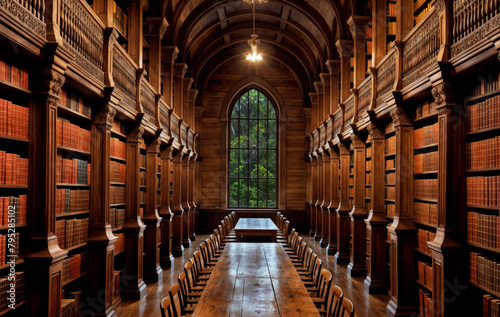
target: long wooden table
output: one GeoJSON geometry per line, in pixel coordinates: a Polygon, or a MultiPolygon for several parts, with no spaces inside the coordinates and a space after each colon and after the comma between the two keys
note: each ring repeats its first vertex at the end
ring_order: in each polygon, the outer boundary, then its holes
{"type": "Polygon", "coordinates": [[[242,236],[248,236],[271,237],[272,241],[276,241],[277,233],[279,229],[270,218],[240,218],[237,223],[234,229],[235,234],[239,242],[242,236]]]}
{"type": "Polygon", "coordinates": [[[251,316],[255,315],[264,316],[320,316],[314,304],[291,261],[281,245],[277,243],[228,243],[225,248],[213,271],[205,289],[195,310],[193,316],[251,316]]]}

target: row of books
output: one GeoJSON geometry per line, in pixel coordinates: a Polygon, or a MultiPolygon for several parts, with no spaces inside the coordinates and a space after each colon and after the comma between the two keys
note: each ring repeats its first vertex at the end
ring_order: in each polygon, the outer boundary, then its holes
{"type": "Polygon", "coordinates": [[[489,294],[485,294],[484,296],[483,294],[483,317],[496,317],[500,316],[500,299],[497,298],[489,294]]]}
{"type": "Polygon", "coordinates": [[[18,155],[14,153],[9,153],[4,151],[0,151],[0,184],[13,185],[28,185],[28,158],[23,158],[18,155]]]}
{"type": "Polygon", "coordinates": [[[431,200],[437,200],[438,196],[438,180],[436,179],[415,179],[414,182],[414,199],[431,200]]]}
{"type": "Polygon", "coordinates": [[[388,3],[387,10],[387,15],[394,17],[396,16],[397,8],[396,3],[388,3]]]}
{"type": "Polygon", "coordinates": [[[500,70],[496,69],[490,73],[486,74],[483,74],[477,77],[478,79],[477,85],[475,87],[473,92],[473,96],[477,96],[483,94],[489,93],[495,91],[499,90],[499,71],[500,70]]]}
{"type": "Polygon", "coordinates": [[[115,3],[117,2],[113,2],[113,9],[114,25],[117,30],[124,36],[126,37],[127,36],[127,32],[128,18],[127,16],[120,7],[115,3]]]}
{"type": "Polygon", "coordinates": [[[395,167],[395,161],[394,159],[390,159],[385,161],[385,169],[387,170],[396,168],[395,167]]]}
{"type": "Polygon", "coordinates": [[[121,271],[117,270],[114,270],[113,273],[112,281],[113,289],[113,298],[120,295],[120,281],[121,271]]]}
{"type": "Polygon", "coordinates": [[[414,202],[414,220],[417,222],[434,226],[438,226],[438,219],[437,204],[433,203],[418,202],[414,202]]]}
{"type": "Polygon", "coordinates": [[[126,158],[126,143],[121,141],[117,138],[111,138],[110,143],[110,156],[118,158],[125,160],[126,158]]]}
{"type": "Polygon", "coordinates": [[[28,89],[29,81],[28,83],[29,77],[27,69],[19,66],[4,58],[0,58],[0,80],[11,83],[12,85],[20,87],[24,89],[28,89]]]}
{"type": "Polygon", "coordinates": [[[433,277],[433,271],[432,266],[431,264],[426,262],[418,261],[418,280],[425,285],[431,289],[432,289],[433,277]]]}
{"type": "Polygon", "coordinates": [[[146,166],[147,158],[145,154],[140,154],[140,165],[142,168],[146,168],[146,166]]]}
{"type": "Polygon", "coordinates": [[[467,107],[467,132],[474,132],[480,130],[496,127],[500,126],[500,96],[495,96],[484,101],[467,107]]]}
{"type": "Polygon", "coordinates": [[[373,161],[370,160],[366,161],[365,168],[366,171],[371,171],[372,169],[372,162],[373,161]]]}
{"type": "Polygon", "coordinates": [[[56,189],[56,214],[63,214],[67,213],[89,211],[90,209],[90,190],[86,189],[82,190],[66,189],[56,189]]]}
{"type": "Polygon", "coordinates": [[[419,107],[417,107],[415,112],[414,119],[419,119],[430,115],[436,113],[436,106],[435,102],[429,100],[425,100],[419,107]]]}
{"type": "Polygon", "coordinates": [[[68,147],[79,150],[87,152],[91,152],[91,131],[74,124],[67,120],[63,119],[57,119],[56,134],[57,145],[68,147]]]}
{"type": "Polygon", "coordinates": [[[388,185],[394,185],[396,181],[396,174],[394,173],[386,173],[385,176],[385,184],[388,185]]]}
{"type": "Polygon", "coordinates": [[[58,156],[56,162],[56,179],[58,183],[69,184],[77,184],[90,185],[90,180],[91,164],[85,160],[75,159],[77,158],[70,159],[66,159],[58,156]]]}
{"type": "Polygon", "coordinates": [[[29,108],[17,105],[8,100],[0,99],[0,135],[10,136],[24,139],[28,139],[29,113],[29,108]]]}
{"type": "Polygon", "coordinates": [[[432,294],[425,290],[421,288],[419,290],[419,300],[420,316],[427,317],[434,317],[434,310],[433,305],[432,294]]]}
{"type": "MultiPolygon", "coordinates": [[[[365,191],[365,197],[371,198],[371,188],[366,188],[365,191]]],[[[160,201],[159,199],[158,201],[160,201]]]]}
{"type": "Polygon", "coordinates": [[[121,183],[125,183],[126,179],[126,165],[118,162],[112,161],[110,163],[110,181],[113,182],[121,183]]]}
{"type": "Polygon", "coordinates": [[[500,249],[500,217],[493,215],[488,215],[475,212],[467,212],[467,238],[468,242],[478,244],[487,247],[496,249],[500,249]]]}
{"type": "Polygon", "coordinates": [[[435,152],[431,152],[420,154],[414,155],[414,173],[433,172],[438,170],[439,162],[439,156],[437,151],[433,151],[435,152]]]}
{"type": "Polygon", "coordinates": [[[430,3],[424,8],[423,8],[421,12],[414,18],[415,22],[415,25],[419,23],[426,15],[431,9],[432,7],[430,3]]]}
{"type": "Polygon", "coordinates": [[[485,256],[479,253],[471,252],[470,255],[470,265],[469,269],[470,277],[471,281],[487,289],[496,293],[500,293],[500,262],[496,261],[485,256]]]}
{"type": "Polygon", "coordinates": [[[476,169],[491,168],[500,167],[500,135],[495,137],[475,142],[467,143],[466,147],[467,169],[476,169]]]}
{"type": "Polygon", "coordinates": [[[110,211],[110,224],[113,230],[114,229],[122,228],[125,222],[125,209],[121,208],[111,208],[110,211]]]}
{"type": "Polygon", "coordinates": [[[500,176],[478,176],[474,177],[467,177],[466,190],[467,196],[466,200],[468,205],[492,206],[493,207],[500,206],[500,176]]]}
{"type": "Polygon", "coordinates": [[[63,283],[72,279],[74,279],[80,276],[85,272],[88,265],[88,254],[86,251],[79,254],[76,254],[63,260],[62,279],[63,283]]]}
{"type": "Polygon", "coordinates": [[[126,198],[126,189],[125,187],[111,186],[110,189],[110,204],[125,204],[126,198]]]}
{"type": "Polygon", "coordinates": [[[19,195],[17,196],[8,196],[0,197],[0,205],[1,209],[0,214],[0,222],[1,226],[6,226],[9,224],[8,219],[9,214],[9,210],[14,210],[15,224],[18,225],[27,225],[27,195],[19,195]]]}
{"type": "Polygon", "coordinates": [[[64,107],[91,118],[91,105],[83,100],[84,99],[71,90],[67,90],[63,88],[61,91],[61,95],[60,104],[64,107]]]}
{"type": "Polygon", "coordinates": [[[123,252],[125,248],[125,244],[124,233],[119,233],[114,235],[118,237],[118,238],[115,244],[115,248],[114,252],[115,254],[123,252]]]}
{"type": "Polygon", "coordinates": [[[74,246],[80,245],[86,243],[88,239],[89,229],[89,218],[84,218],[82,219],[72,219],[58,220],[56,221],[55,234],[58,238],[59,246],[63,249],[68,249],[74,246]]]}
{"type": "Polygon", "coordinates": [[[146,172],[142,171],[140,172],[139,173],[139,183],[141,186],[145,186],[146,184],[146,172]]]}
{"type": "Polygon", "coordinates": [[[63,317],[73,317],[77,316],[76,313],[77,306],[76,304],[76,300],[74,299],[62,299],[61,302],[61,311],[60,316],[63,317]]]}
{"type": "Polygon", "coordinates": [[[0,235],[0,266],[2,266],[9,262],[12,256],[13,257],[20,256],[19,251],[20,251],[19,247],[20,243],[20,236],[18,232],[14,234],[14,237],[10,237],[10,243],[8,238],[7,240],[7,235],[0,235]]]}
{"type": "Polygon", "coordinates": [[[9,280],[9,276],[0,277],[0,312],[5,312],[7,309],[12,310],[8,306],[11,302],[7,299],[10,297],[11,283],[15,282],[15,291],[16,303],[20,303],[24,301],[26,297],[25,294],[25,272],[15,272],[14,281],[9,280]]]}
{"type": "Polygon", "coordinates": [[[395,204],[393,203],[386,203],[386,216],[390,218],[394,218],[395,214],[395,204]]]}
{"type": "Polygon", "coordinates": [[[388,22],[387,25],[387,34],[394,35],[396,34],[396,22],[388,22]]]}
{"type": "Polygon", "coordinates": [[[431,125],[425,126],[419,129],[414,130],[414,149],[420,148],[426,146],[433,144],[437,144],[438,142],[439,133],[438,129],[439,129],[438,123],[436,123],[431,125]]]}
{"type": "Polygon", "coordinates": [[[396,137],[394,136],[387,138],[385,144],[385,154],[395,154],[396,152],[396,137]]]}
{"type": "Polygon", "coordinates": [[[417,236],[417,250],[418,250],[427,254],[431,253],[428,247],[427,241],[432,241],[435,239],[436,233],[432,231],[422,229],[418,229],[417,236]]]}
{"type": "Polygon", "coordinates": [[[385,195],[386,199],[391,200],[395,200],[396,194],[395,187],[385,187],[385,195]]]}
{"type": "Polygon", "coordinates": [[[371,173],[366,173],[365,176],[365,184],[367,185],[371,185],[371,173]]]}

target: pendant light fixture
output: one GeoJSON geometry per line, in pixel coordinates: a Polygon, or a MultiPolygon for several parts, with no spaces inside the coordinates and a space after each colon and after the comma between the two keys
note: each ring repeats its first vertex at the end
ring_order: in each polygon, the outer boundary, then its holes
{"type": "Polygon", "coordinates": [[[269,0],[242,0],[245,2],[250,3],[251,1],[253,8],[253,33],[250,40],[248,40],[248,44],[250,45],[251,51],[246,58],[249,61],[253,62],[257,62],[262,60],[262,56],[257,52],[258,44],[259,46],[260,42],[257,38],[258,36],[255,31],[255,1],[259,1],[259,3],[265,3],[269,0]]]}

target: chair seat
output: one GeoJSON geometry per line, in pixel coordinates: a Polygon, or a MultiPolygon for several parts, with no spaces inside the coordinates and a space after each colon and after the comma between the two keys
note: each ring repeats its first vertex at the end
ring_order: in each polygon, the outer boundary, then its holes
{"type": "Polygon", "coordinates": [[[203,291],[205,287],[203,286],[195,286],[191,287],[191,293],[197,292],[201,292],[203,291]]]}
{"type": "Polygon", "coordinates": [[[210,275],[200,275],[199,277],[198,275],[198,280],[203,281],[208,281],[210,279],[210,275]]]}

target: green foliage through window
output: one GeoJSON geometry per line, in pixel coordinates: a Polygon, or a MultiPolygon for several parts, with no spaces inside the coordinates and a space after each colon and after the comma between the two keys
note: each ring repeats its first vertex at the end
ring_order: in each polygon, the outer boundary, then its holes
{"type": "Polygon", "coordinates": [[[276,208],[277,204],[277,126],[277,118],[275,109],[271,101],[262,93],[257,90],[253,89],[246,92],[236,101],[231,114],[229,129],[230,130],[229,177],[230,207],[255,208],[276,208]]]}

